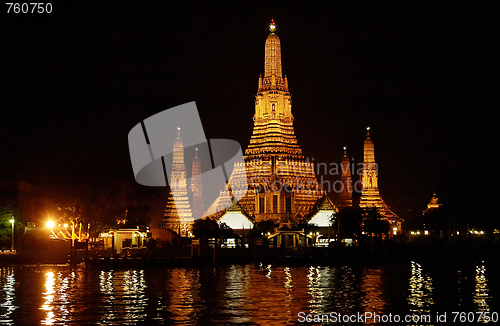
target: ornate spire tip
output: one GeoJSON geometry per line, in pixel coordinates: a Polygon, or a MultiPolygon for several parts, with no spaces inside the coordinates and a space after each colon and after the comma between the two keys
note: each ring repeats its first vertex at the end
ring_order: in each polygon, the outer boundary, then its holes
{"type": "Polygon", "coordinates": [[[269,29],[272,33],[276,30],[276,26],[274,21],[272,18],[270,27],[269,29]]]}

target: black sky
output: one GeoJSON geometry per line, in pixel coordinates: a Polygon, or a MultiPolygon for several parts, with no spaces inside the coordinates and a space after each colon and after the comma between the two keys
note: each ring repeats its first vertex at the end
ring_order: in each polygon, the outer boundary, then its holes
{"type": "Polygon", "coordinates": [[[2,116],[0,120],[0,180],[25,179],[44,189],[54,189],[61,185],[73,185],[90,180],[95,184],[109,180],[133,180],[127,141],[128,131],[140,121],[165,109],[194,100],[197,104],[207,137],[236,139],[246,149],[252,132],[255,95],[259,74],[263,73],[264,49],[270,18],[275,19],[282,47],[283,72],[287,75],[293,99],[292,110],[296,135],[305,156],[324,163],[340,162],[343,145],[358,164],[361,160],[366,127],[371,126],[379,170],[379,187],[384,198],[397,214],[406,217],[423,210],[435,189],[442,202],[487,217],[495,212],[498,176],[498,146],[497,119],[499,85],[498,24],[499,10],[494,4],[463,1],[439,2],[402,1],[330,2],[268,2],[236,1],[229,5],[203,2],[185,2],[174,5],[166,1],[139,3],[123,1],[82,2],[54,6],[54,14],[34,18],[14,17],[5,14],[0,30],[0,93],[2,116]]]}

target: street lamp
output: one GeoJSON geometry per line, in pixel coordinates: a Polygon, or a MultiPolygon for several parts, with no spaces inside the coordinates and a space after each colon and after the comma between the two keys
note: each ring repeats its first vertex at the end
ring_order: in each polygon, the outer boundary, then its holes
{"type": "Polygon", "coordinates": [[[11,244],[11,251],[14,251],[14,224],[15,220],[13,216],[12,219],[10,221],[12,225],[12,229],[11,244]]]}

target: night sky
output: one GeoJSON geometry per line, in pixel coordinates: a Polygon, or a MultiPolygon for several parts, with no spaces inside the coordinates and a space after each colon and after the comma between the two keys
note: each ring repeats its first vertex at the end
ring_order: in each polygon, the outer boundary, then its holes
{"type": "MultiPolygon", "coordinates": [[[[81,2],[54,6],[51,15],[23,17],[3,14],[0,26],[0,102],[2,115],[0,121],[0,181],[23,179],[36,185],[44,197],[77,192],[80,183],[98,184],[133,179],[127,136],[130,129],[145,118],[176,105],[196,101],[207,138],[237,139],[245,150],[252,135],[254,107],[259,75],[264,73],[264,46],[271,17],[276,21],[276,33],[281,39],[283,72],[287,75],[293,100],[292,111],[296,136],[305,156],[317,162],[340,163],[344,145],[356,163],[360,163],[367,125],[371,127],[379,173],[380,192],[393,211],[405,218],[421,214],[435,189],[442,203],[484,218],[494,214],[498,192],[498,147],[497,118],[499,86],[498,24],[499,10],[494,4],[454,1],[443,3],[411,1],[321,2],[266,2],[236,1],[229,5],[184,2],[182,7],[163,1],[132,3],[125,1],[105,1],[95,3],[81,2]]],[[[339,195],[331,192],[330,196],[335,203],[339,195]]]]}

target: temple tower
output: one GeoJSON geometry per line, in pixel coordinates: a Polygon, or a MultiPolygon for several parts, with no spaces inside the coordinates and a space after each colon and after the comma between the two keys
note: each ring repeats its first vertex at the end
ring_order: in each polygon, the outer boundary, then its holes
{"type": "Polygon", "coordinates": [[[204,211],[204,206],[202,194],[203,189],[202,185],[201,172],[201,163],[198,157],[198,149],[196,149],[196,154],[192,164],[192,172],[190,190],[191,188],[193,199],[193,218],[196,219],[201,217],[204,211]]]}
{"type": "Polygon", "coordinates": [[[378,184],[378,167],[375,161],[374,148],[374,144],[370,137],[370,129],[368,126],[367,130],[367,134],[366,138],[364,142],[364,155],[362,179],[362,190],[360,202],[360,208],[370,207],[374,207],[383,208],[383,202],[379,193],[378,184]]]}
{"type": "MultiPolygon", "coordinates": [[[[280,38],[275,34],[276,27],[273,20],[270,27],[271,32],[267,37],[265,45],[264,77],[260,76],[258,82],[258,88],[255,100],[254,128],[249,145],[245,152],[244,161],[236,165],[229,180],[233,195],[245,190],[238,185],[248,185],[248,192],[239,202],[242,208],[257,222],[261,220],[268,220],[279,221],[288,216],[299,217],[304,217],[310,212],[317,200],[323,196],[324,192],[320,190],[314,171],[312,162],[304,158],[294,133],[293,118],[291,107],[291,95],[289,91],[287,77],[282,75],[281,50],[280,38]],[[246,172],[247,182],[240,182],[246,172]]],[[[231,206],[231,196],[228,190],[222,190],[217,201],[218,209],[231,206]]]]}
{"type": "Polygon", "coordinates": [[[434,192],[428,205],[427,206],[427,210],[426,208],[423,212],[424,215],[431,211],[436,209],[443,205],[439,202],[439,201],[437,196],[435,192],[434,192]]]}
{"type": "Polygon", "coordinates": [[[304,159],[302,152],[298,145],[294,132],[293,123],[293,116],[291,110],[291,97],[288,87],[287,77],[283,78],[282,74],[281,53],[281,49],[280,40],[274,32],[275,26],[273,21],[270,28],[271,32],[267,38],[265,45],[265,65],[264,78],[259,77],[258,89],[255,98],[254,128],[250,143],[245,152],[247,159],[261,158],[265,156],[270,157],[296,159],[304,159]]]}
{"type": "Polygon", "coordinates": [[[187,193],[187,186],[186,182],[187,178],[186,170],[184,162],[184,149],[182,140],[180,136],[180,128],[178,128],[178,134],[173,146],[173,154],[172,171],[170,177],[170,191],[165,210],[163,222],[163,226],[177,233],[182,236],[189,236],[193,221],[194,223],[187,193]]]}
{"type": "Polygon", "coordinates": [[[352,195],[353,187],[352,183],[351,174],[350,163],[349,158],[346,153],[346,147],[344,147],[344,154],[341,163],[341,176],[342,188],[340,196],[340,201],[339,208],[343,208],[352,206],[352,195]]]}

